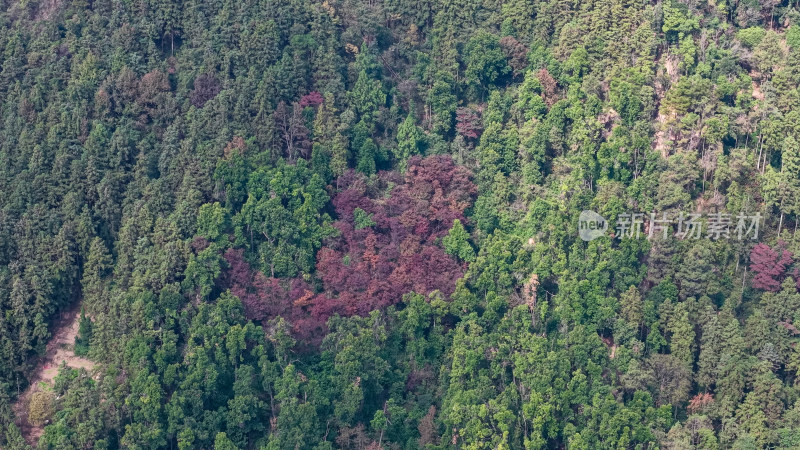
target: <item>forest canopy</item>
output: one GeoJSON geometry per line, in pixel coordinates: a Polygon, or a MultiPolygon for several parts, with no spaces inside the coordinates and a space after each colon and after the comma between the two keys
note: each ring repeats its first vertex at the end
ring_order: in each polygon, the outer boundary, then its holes
{"type": "Polygon", "coordinates": [[[600,449],[795,449],[800,447],[800,52],[800,6],[791,1],[475,0],[214,0],[0,0],[0,447],[10,449],[600,449]],[[587,217],[602,221],[603,231],[583,240],[579,221],[587,217]]]}

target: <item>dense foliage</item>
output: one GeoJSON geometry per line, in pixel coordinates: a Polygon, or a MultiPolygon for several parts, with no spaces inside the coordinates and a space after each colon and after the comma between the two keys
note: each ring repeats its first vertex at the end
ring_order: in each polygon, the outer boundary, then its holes
{"type": "Polygon", "coordinates": [[[401,449],[800,448],[800,236],[800,11],[795,1],[485,0],[274,0],[234,1],[0,0],[0,368],[0,446],[7,449],[40,448],[401,449]],[[94,373],[63,367],[53,386],[30,397],[27,418],[16,418],[11,406],[30,383],[60,311],[80,305],[83,310],[75,351],[99,363],[94,373]],[[700,214],[707,231],[715,214],[732,218],[731,236],[665,233],[666,237],[614,233],[626,213],[700,214]],[[593,210],[612,222],[607,235],[587,243],[577,236],[578,217],[582,210],[593,210]],[[763,216],[758,239],[736,239],[737,216],[763,216]],[[21,425],[43,427],[39,440],[21,425]]]}

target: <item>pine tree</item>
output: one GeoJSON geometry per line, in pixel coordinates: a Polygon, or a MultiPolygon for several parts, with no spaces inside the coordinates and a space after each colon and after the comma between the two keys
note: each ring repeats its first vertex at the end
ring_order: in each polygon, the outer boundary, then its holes
{"type": "Polygon", "coordinates": [[[473,248],[469,242],[469,235],[459,219],[455,219],[452,227],[446,236],[442,239],[442,243],[447,253],[458,258],[462,261],[470,262],[474,261],[476,256],[473,248]]]}
{"type": "Polygon", "coordinates": [[[638,289],[634,286],[630,286],[628,290],[621,294],[619,302],[620,304],[620,315],[625,320],[638,328],[641,327],[643,320],[643,304],[641,296],[638,289]]]}
{"type": "Polygon", "coordinates": [[[682,264],[676,275],[676,279],[680,284],[680,295],[684,298],[692,296],[710,295],[715,293],[711,291],[712,283],[712,261],[713,256],[706,243],[701,241],[695,244],[686,254],[682,264]]]}
{"type": "Polygon", "coordinates": [[[376,171],[376,159],[378,151],[377,147],[372,138],[367,138],[361,146],[358,153],[358,162],[356,168],[358,171],[367,175],[373,175],[376,171]]]}
{"type": "Polygon", "coordinates": [[[398,128],[397,137],[397,147],[394,153],[398,169],[403,170],[405,169],[408,159],[412,156],[424,153],[425,136],[420,128],[416,126],[413,110],[411,110],[403,122],[398,128]]]}
{"type": "Polygon", "coordinates": [[[86,316],[82,307],[79,323],[78,335],[75,337],[74,348],[74,353],[79,356],[84,356],[88,355],[90,342],[92,338],[92,320],[86,316]]]}
{"type": "Polygon", "coordinates": [[[372,50],[367,44],[363,45],[356,58],[356,67],[359,71],[358,77],[349,94],[350,102],[360,117],[369,123],[373,123],[379,108],[384,107],[386,103],[387,97],[380,80],[380,69],[372,50]]]}
{"type": "Polygon", "coordinates": [[[670,342],[670,353],[683,362],[691,369],[694,359],[693,355],[695,335],[694,329],[689,319],[689,315],[686,306],[686,302],[682,302],[677,304],[670,319],[669,330],[671,335],[670,342]]]}
{"type": "Polygon", "coordinates": [[[697,364],[697,381],[700,386],[708,390],[715,384],[717,375],[721,349],[721,335],[722,331],[718,317],[715,313],[708,322],[702,325],[702,333],[700,343],[700,351],[697,364]]]}
{"type": "Polygon", "coordinates": [[[781,173],[782,182],[781,209],[781,225],[783,222],[783,213],[800,215],[800,145],[792,135],[786,137],[783,143],[781,155],[782,162],[781,173]]]}
{"type": "Polygon", "coordinates": [[[744,395],[745,383],[745,376],[748,369],[747,362],[744,352],[745,344],[739,323],[729,310],[723,309],[720,315],[720,323],[721,327],[719,361],[717,368],[716,397],[720,415],[725,418],[732,416],[737,405],[744,395]]]}
{"type": "Polygon", "coordinates": [[[106,308],[108,284],[107,278],[111,275],[113,261],[102,239],[97,237],[92,240],[87,259],[84,265],[83,276],[81,283],[83,289],[84,305],[91,312],[97,311],[101,308],[106,308]]]}

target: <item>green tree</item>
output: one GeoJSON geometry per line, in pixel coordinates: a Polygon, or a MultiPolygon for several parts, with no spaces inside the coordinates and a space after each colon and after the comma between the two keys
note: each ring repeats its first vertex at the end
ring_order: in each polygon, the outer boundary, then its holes
{"type": "Polygon", "coordinates": [[[28,419],[30,423],[36,426],[41,426],[48,420],[49,420],[53,413],[53,406],[54,400],[52,392],[46,391],[38,391],[31,394],[30,401],[28,408],[28,419]]]}
{"type": "Polygon", "coordinates": [[[398,128],[397,135],[397,146],[394,152],[397,165],[400,170],[404,170],[407,161],[412,155],[424,154],[426,140],[423,132],[415,123],[413,108],[406,118],[398,128]]]}
{"type": "Polygon", "coordinates": [[[219,203],[215,203],[205,204],[200,207],[197,220],[198,225],[198,234],[211,241],[217,241],[223,236],[228,222],[227,213],[223,207],[219,203]]]}
{"type": "Polygon", "coordinates": [[[442,238],[442,243],[447,253],[458,258],[463,261],[470,262],[474,261],[476,256],[473,248],[469,241],[469,235],[459,219],[455,219],[452,227],[446,236],[442,238]]]}
{"type": "Polygon", "coordinates": [[[238,448],[227,436],[225,432],[219,432],[216,436],[214,442],[214,450],[237,450],[238,448]]]}
{"type": "Polygon", "coordinates": [[[506,59],[499,44],[499,40],[495,35],[484,32],[479,32],[468,41],[464,51],[464,62],[466,66],[465,77],[468,84],[476,94],[475,98],[482,98],[486,91],[495,87],[496,83],[501,82],[510,72],[506,59]]]}
{"type": "Polygon", "coordinates": [[[75,337],[74,348],[74,353],[79,356],[85,356],[88,354],[90,342],[92,338],[92,328],[93,324],[91,319],[85,315],[84,309],[81,309],[81,313],[79,321],[79,327],[77,336],[75,337]]]}

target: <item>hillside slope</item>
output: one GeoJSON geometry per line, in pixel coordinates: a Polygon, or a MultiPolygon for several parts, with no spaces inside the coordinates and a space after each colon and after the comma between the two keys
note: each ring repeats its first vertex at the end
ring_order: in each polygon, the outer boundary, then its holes
{"type": "Polygon", "coordinates": [[[40,448],[497,449],[799,448],[800,444],[800,315],[800,202],[800,13],[793,2],[749,1],[386,0],[124,1],[0,0],[0,363],[0,447],[27,448],[24,411],[34,411],[41,428],[40,448]],[[82,305],[89,317],[77,337],[85,361],[53,377],[52,395],[24,396],[36,389],[40,365],[60,335],[57,317],[82,305]]]}

